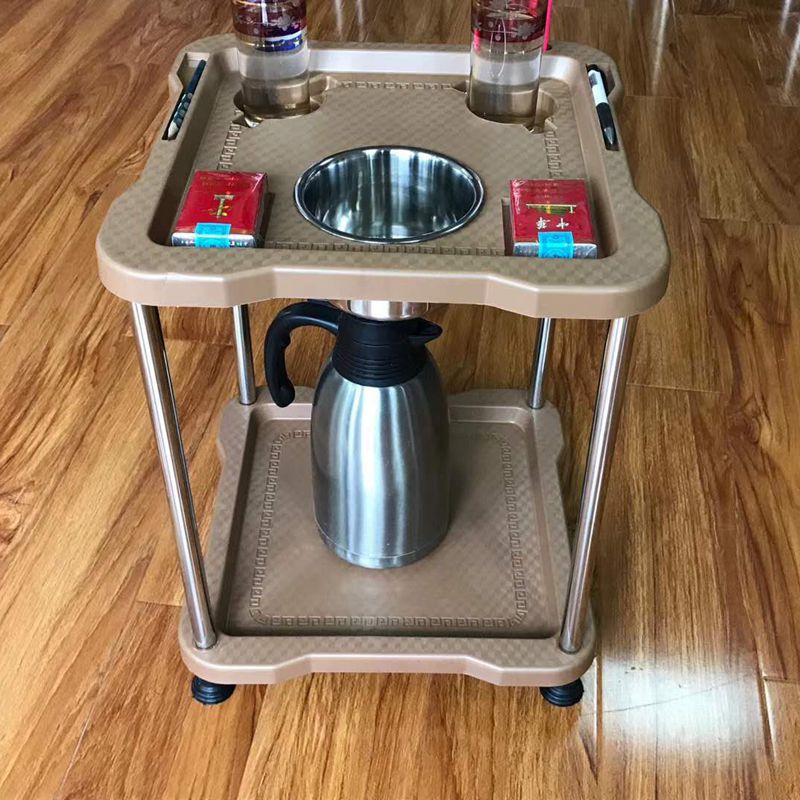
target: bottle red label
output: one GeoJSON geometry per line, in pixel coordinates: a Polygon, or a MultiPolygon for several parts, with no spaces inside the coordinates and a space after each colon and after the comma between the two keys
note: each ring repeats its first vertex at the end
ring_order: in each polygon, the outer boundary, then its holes
{"type": "Polygon", "coordinates": [[[232,9],[234,28],[240,39],[252,44],[279,50],[291,50],[302,45],[307,25],[306,6],[305,0],[237,0],[233,0],[232,9]]]}
{"type": "Polygon", "coordinates": [[[472,21],[473,35],[477,39],[499,43],[516,44],[531,42],[543,36],[546,19],[546,0],[473,0],[472,11],[472,21]]]}

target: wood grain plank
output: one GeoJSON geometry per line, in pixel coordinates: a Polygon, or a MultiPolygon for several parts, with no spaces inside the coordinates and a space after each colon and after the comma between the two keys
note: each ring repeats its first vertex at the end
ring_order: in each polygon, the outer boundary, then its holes
{"type": "MultiPolygon", "coordinates": [[[[0,596],[0,674],[4,691],[14,699],[0,708],[0,797],[53,797],[78,741],[107,658],[128,615],[153,547],[152,529],[140,527],[154,508],[150,498],[161,494],[161,479],[152,454],[143,464],[143,453],[154,446],[131,339],[125,338],[126,308],[105,293],[87,265],[92,263],[94,236],[109,202],[101,197],[86,213],[85,220],[62,244],[64,258],[60,269],[46,271],[27,302],[18,309],[2,344],[3,371],[15,378],[0,385],[0,418],[0,581],[4,589],[0,596]]],[[[185,346],[176,354],[177,378],[214,372],[220,348],[185,346]]]]}
{"type": "Polygon", "coordinates": [[[713,18],[725,18],[729,17],[742,18],[756,17],[764,13],[790,13],[800,11],[800,2],[796,0],[672,0],[679,14],[688,14],[713,18]]]}
{"type": "Polygon", "coordinates": [[[75,617],[62,612],[55,623],[43,604],[30,602],[30,592],[20,592],[30,603],[22,614],[15,614],[16,608],[4,614],[2,628],[6,650],[13,659],[13,668],[8,662],[0,664],[4,691],[9,692],[2,715],[3,731],[0,746],[4,759],[0,788],[0,796],[24,800],[55,797],[67,771],[96,697],[109,652],[129,616],[146,561],[123,557],[97,564],[106,569],[107,581],[84,582],[80,590],[92,595],[86,602],[64,592],[59,601],[67,600],[74,604],[75,617]],[[35,625],[36,629],[23,644],[22,632],[35,625]],[[50,629],[43,642],[41,630],[46,624],[50,629]]]}
{"type": "Polygon", "coordinates": [[[486,323],[485,318],[485,308],[480,306],[445,305],[436,307],[426,316],[443,328],[443,335],[431,344],[429,348],[438,365],[447,392],[453,394],[464,391],[479,385],[478,369],[481,343],[486,323]]]}
{"type": "Polygon", "coordinates": [[[487,307],[484,311],[479,331],[480,335],[475,376],[475,387],[514,388],[524,388],[528,386],[532,367],[532,358],[536,332],[536,320],[487,307]],[[503,358],[497,358],[496,353],[503,353],[503,358]]]}
{"type": "Polygon", "coordinates": [[[236,798],[263,692],[258,687],[239,687],[226,705],[206,708],[190,700],[188,675],[174,643],[179,611],[163,606],[138,604],[119,637],[119,641],[68,774],[59,793],[59,800],[83,800],[87,798],[112,798],[138,800],[162,798],[191,798],[195,800],[224,800],[236,798]]]}
{"type": "MultiPolygon", "coordinates": [[[[151,499],[162,495],[162,479],[155,463],[150,426],[139,385],[138,366],[128,339],[105,337],[73,364],[69,390],[61,392],[70,411],[46,404],[26,409],[23,421],[17,420],[15,457],[5,461],[0,495],[13,500],[11,526],[2,538],[0,631],[4,644],[0,656],[3,689],[15,701],[3,704],[0,714],[2,765],[0,772],[0,797],[52,797],[79,739],[108,655],[126,622],[154,546],[154,532],[166,522],[166,510],[151,499]],[[50,410],[59,412],[48,421],[50,410]]],[[[207,348],[188,347],[176,355],[178,377],[211,371],[219,358],[207,348]]],[[[58,394],[61,372],[55,369],[40,390],[50,396],[58,394]]]]}
{"type": "MultiPolygon", "coordinates": [[[[597,797],[592,766],[579,734],[579,711],[548,709],[534,689],[499,689],[467,678],[375,675],[371,676],[324,675],[307,678],[272,687],[265,694],[251,752],[240,789],[239,800],[273,797],[350,799],[381,797],[451,800],[465,798],[597,797]]],[[[582,714],[592,714],[585,706],[582,714]]]]}
{"type": "Polygon", "coordinates": [[[724,346],[724,337],[712,312],[711,292],[714,288],[703,260],[703,249],[697,210],[698,195],[684,133],[679,123],[682,117],[682,101],[663,98],[625,97],[620,120],[638,192],[659,211],[667,234],[671,257],[670,285],[666,297],[653,309],[641,317],[630,379],[634,383],[662,387],[717,391],[722,390],[719,349],[724,346]]]}
{"type": "MultiPolygon", "coordinates": [[[[17,310],[14,321],[3,340],[3,369],[15,379],[0,385],[5,411],[0,417],[0,440],[2,444],[0,484],[4,493],[20,498],[19,509],[23,524],[35,524],[37,515],[46,510],[45,498],[59,485],[59,471],[71,462],[108,389],[106,385],[94,383],[99,379],[112,380],[124,313],[121,306],[107,296],[97,282],[84,283],[81,278],[84,261],[67,259],[63,271],[49,274],[28,304],[17,310]]],[[[93,247],[94,234],[105,209],[100,205],[93,209],[85,225],[80,227],[64,249],[70,256],[93,247]]],[[[15,551],[16,537],[6,535],[4,557],[0,564],[1,579],[15,551]]]]}
{"type": "MultiPolygon", "coordinates": [[[[594,598],[600,629],[600,728],[598,762],[601,797],[715,797],[721,786],[735,787],[734,796],[768,796],[770,789],[761,721],[754,639],[742,598],[739,567],[747,537],[738,520],[726,429],[718,423],[725,417],[726,403],[722,394],[670,391],[630,385],[602,529],[594,598]],[[704,706],[702,733],[698,733],[697,709],[704,706]],[[720,748],[703,743],[720,742],[720,748]]],[[[594,400],[595,372],[603,331],[593,322],[562,325],[555,358],[556,395],[566,412],[567,443],[562,473],[567,490],[568,519],[575,520],[588,420],[594,400]]]]}
{"type": "Polygon", "coordinates": [[[755,790],[769,786],[767,755],[764,743],[754,639],[742,598],[738,570],[743,532],[737,518],[726,433],[718,421],[724,417],[724,399],[714,394],[657,391],[642,387],[629,387],[618,457],[602,526],[602,544],[594,596],[601,637],[602,734],[600,741],[601,785],[606,796],[714,798],[722,785],[734,797],[763,797],[755,790]]]}
{"type": "MultiPolygon", "coordinates": [[[[125,373],[125,360],[118,361],[113,337],[103,336],[88,357],[68,337],[53,343],[51,352],[28,349],[21,367],[17,360],[24,322],[12,328],[3,343],[4,363],[15,366],[18,379],[2,389],[4,408],[18,407],[21,413],[4,415],[2,441],[12,446],[3,448],[0,494],[12,501],[12,513],[2,535],[0,634],[5,644],[0,653],[0,673],[4,691],[14,698],[0,709],[0,749],[3,755],[0,773],[0,797],[50,797],[61,779],[78,738],[104,662],[141,580],[148,546],[131,536],[136,510],[132,493],[148,476],[139,474],[133,483],[127,480],[137,461],[125,438],[130,431],[145,430],[144,416],[126,407],[124,394],[99,383],[93,393],[87,388],[94,378],[107,379],[110,368],[125,373]],[[19,402],[30,391],[62,396],[67,408],[19,402]],[[99,464],[91,449],[115,449],[115,466],[99,464]],[[110,493],[100,476],[113,477],[117,468],[127,477],[110,493]],[[117,519],[124,528],[106,542],[105,532],[117,519]],[[127,420],[122,425],[116,414],[126,408],[127,420]]],[[[29,344],[39,345],[28,335],[29,344]]]]}
{"type": "Polygon", "coordinates": [[[800,224],[800,209],[796,201],[796,187],[800,178],[800,153],[794,145],[794,138],[783,133],[800,126],[800,112],[797,108],[761,105],[766,93],[752,46],[747,20],[734,18],[682,17],[678,23],[682,56],[688,75],[704,75],[703,81],[695,82],[685,97],[682,121],[690,145],[699,196],[698,212],[702,218],[800,224]]]}
{"type": "Polygon", "coordinates": [[[308,7],[311,36],[341,41],[420,42],[468,41],[470,5],[459,0],[442,0],[433,4],[424,0],[358,0],[354,2],[330,4],[320,0],[309,0],[308,7]]]}
{"type": "Polygon", "coordinates": [[[800,106],[800,13],[787,13],[764,12],[751,15],[748,22],[750,34],[760,74],[766,89],[766,98],[769,102],[783,105],[800,106]]]}
{"type": "Polygon", "coordinates": [[[725,329],[731,390],[726,417],[738,501],[745,527],[747,558],[742,561],[745,594],[756,634],[762,672],[766,677],[800,680],[800,540],[797,535],[800,518],[800,463],[797,440],[800,421],[800,401],[796,378],[800,365],[800,324],[795,310],[800,299],[800,281],[796,270],[800,259],[800,236],[797,229],[776,226],[710,222],[702,223],[707,264],[715,280],[715,311],[725,329]]]}
{"type": "Polygon", "coordinates": [[[763,684],[768,715],[775,781],[775,796],[781,798],[792,798],[800,796],[800,685],[790,682],[767,680],[763,684]]]}
{"type": "Polygon", "coordinates": [[[673,97],[682,97],[686,81],[686,75],[679,56],[679,40],[677,34],[677,18],[671,2],[641,2],[615,5],[595,0],[584,0],[579,8],[567,3],[554,4],[553,17],[553,38],[557,40],[582,42],[608,53],[617,63],[627,95],[673,97]]]}
{"type": "Polygon", "coordinates": [[[10,71],[5,102],[16,109],[13,120],[7,114],[0,122],[0,163],[11,166],[9,191],[0,192],[0,213],[4,220],[4,245],[0,253],[0,278],[4,287],[0,297],[0,322],[8,323],[19,306],[27,300],[47,271],[59,268],[64,246],[97,202],[101,193],[110,188],[118,195],[135,178],[160,127],[167,100],[166,72],[179,46],[185,42],[190,29],[198,36],[219,30],[223,17],[230,26],[229,11],[222,3],[210,10],[190,5],[183,14],[155,14],[151,5],[127,1],[123,3],[69,6],[61,8],[65,23],[59,26],[59,70],[52,69],[52,52],[40,45],[42,31],[51,29],[53,11],[44,3],[32,4],[3,40],[0,51],[10,71]],[[124,123],[120,125],[120,97],[128,107],[124,123]],[[10,41],[14,49],[8,52],[5,42],[10,41]]]}
{"type": "Polygon", "coordinates": [[[573,529],[577,519],[588,443],[607,328],[607,323],[582,320],[558,321],[555,330],[552,363],[552,368],[546,384],[546,396],[560,410],[565,444],[559,466],[566,516],[569,528],[573,529]]]}

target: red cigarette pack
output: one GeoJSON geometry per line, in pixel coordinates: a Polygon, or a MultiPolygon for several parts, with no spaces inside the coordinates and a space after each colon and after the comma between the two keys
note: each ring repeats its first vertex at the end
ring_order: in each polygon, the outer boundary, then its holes
{"type": "Polygon", "coordinates": [[[543,258],[596,258],[598,254],[598,242],[592,221],[587,189],[584,180],[514,180],[510,182],[513,255],[533,256],[543,258]]]}
{"type": "Polygon", "coordinates": [[[261,243],[261,232],[267,177],[264,173],[197,171],[194,175],[172,235],[171,244],[181,246],[212,247],[255,247],[261,243]]]}

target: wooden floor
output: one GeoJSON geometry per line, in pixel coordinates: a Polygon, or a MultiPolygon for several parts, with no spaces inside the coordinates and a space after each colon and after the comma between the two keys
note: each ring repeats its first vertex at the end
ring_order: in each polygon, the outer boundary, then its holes
{"type": "MultiPolygon", "coordinates": [[[[449,799],[800,798],[800,153],[800,6],[796,0],[557,0],[554,35],[598,46],[616,57],[628,91],[620,116],[639,191],[662,213],[674,257],[669,296],[641,322],[605,519],[594,601],[600,625],[600,651],[581,707],[560,712],[545,705],[536,691],[494,688],[470,679],[415,676],[317,676],[270,688],[243,687],[218,710],[191,703],[175,640],[180,590],[165,500],[125,307],[98,285],[93,240],[111,201],[135,179],[164,120],[167,68],[182,43],[230,27],[226,0],[4,0],[0,31],[3,83],[0,122],[0,773],[0,798],[134,798],[449,799]]],[[[214,440],[219,408],[236,386],[227,313],[168,314],[166,330],[202,526],[206,530],[218,471],[214,440]]],[[[529,378],[533,322],[488,309],[450,307],[436,352],[450,388],[526,386],[529,378]]],[[[308,3],[313,36],[339,40],[468,41],[468,0],[316,0],[308,3]]],[[[603,334],[600,323],[559,326],[550,394],[564,412],[571,452],[584,452],[603,334]]],[[[303,333],[290,366],[299,381],[312,382],[329,342],[303,333]]],[[[582,459],[570,456],[562,466],[570,519],[575,517],[582,459]]],[[[259,337],[278,303],[254,314],[259,337]]]]}

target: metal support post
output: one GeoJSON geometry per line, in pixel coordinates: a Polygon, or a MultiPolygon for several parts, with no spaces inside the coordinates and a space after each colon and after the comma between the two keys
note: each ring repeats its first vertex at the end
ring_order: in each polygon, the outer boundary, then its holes
{"type": "Polygon", "coordinates": [[[550,318],[543,318],[538,321],[538,327],[532,374],[530,406],[534,409],[541,409],[545,403],[544,390],[544,384],[552,343],[552,333],[554,320],[550,318]]]}
{"type": "Polygon", "coordinates": [[[211,617],[207,587],[203,565],[196,518],[165,346],[157,307],[132,303],[133,327],[139,351],[141,369],[157,445],[171,513],[188,611],[196,647],[203,649],[211,648],[217,640],[211,617]]]}
{"type": "Polygon", "coordinates": [[[254,404],[256,397],[256,388],[249,319],[249,313],[247,305],[233,306],[234,336],[236,351],[237,368],[239,391],[239,403],[246,405],[254,404]]]}
{"type": "Polygon", "coordinates": [[[592,571],[596,547],[596,535],[601,516],[626,380],[636,322],[636,317],[614,319],[609,326],[599,384],[585,472],[577,530],[573,550],[573,559],[567,600],[560,640],[561,649],[570,654],[579,651],[582,645],[586,622],[592,571]]]}

